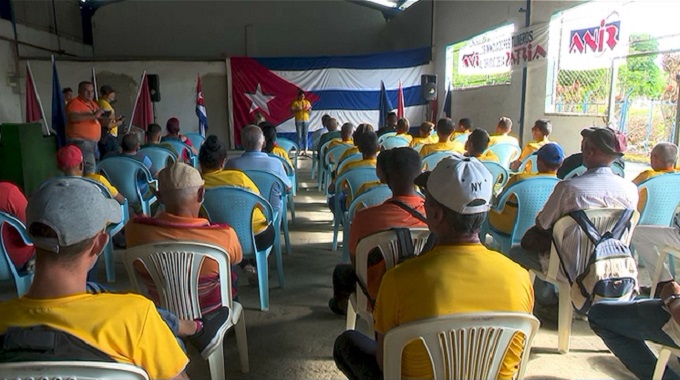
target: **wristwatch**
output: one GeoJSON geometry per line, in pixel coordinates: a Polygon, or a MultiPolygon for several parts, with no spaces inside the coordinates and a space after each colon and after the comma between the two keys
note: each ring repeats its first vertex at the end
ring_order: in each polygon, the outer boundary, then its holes
{"type": "Polygon", "coordinates": [[[675,301],[676,300],[680,299],[680,294],[671,294],[670,296],[666,297],[663,301],[664,305],[667,307],[669,307],[671,303],[675,301]]]}

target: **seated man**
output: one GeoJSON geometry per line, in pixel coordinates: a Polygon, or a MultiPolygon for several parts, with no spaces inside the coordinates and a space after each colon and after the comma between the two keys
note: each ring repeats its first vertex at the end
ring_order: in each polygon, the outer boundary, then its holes
{"type": "MultiPolygon", "coordinates": [[[[557,177],[564,180],[572,171],[582,166],[583,164],[583,154],[579,152],[566,157],[564,160],[561,167],[557,170],[557,177]]],[[[622,156],[616,158],[612,165],[615,174],[623,177],[623,175],[625,168],[625,163],[622,156]]],[[[627,140],[625,134],[615,129],[609,128],[615,136],[623,152],[625,153],[627,146],[627,140]]]]}
{"type": "MultiPolygon", "coordinates": [[[[373,314],[375,319],[376,341],[355,330],[344,331],[335,341],[334,356],[337,367],[351,379],[364,378],[381,379],[383,365],[384,337],[391,329],[410,322],[443,315],[472,312],[497,311],[531,313],[533,302],[533,294],[528,272],[500,253],[488,250],[479,242],[478,232],[489,208],[493,183],[491,175],[479,160],[449,157],[442,160],[433,171],[421,174],[415,181],[426,193],[425,207],[428,227],[438,237],[434,248],[391,269],[383,277],[373,314]]],[[[429,355],[419,341],[405,346],[402,359],[402,377],[407,378],[432,378],[429,355]]],[[[514,378],[522,348],[522,336],[514,339],[500,369],[498,378],[514,378]]]]}
{"type": "MultiPolygon", "coordinates": [[[[633,181],[634,184],[638,186],[643,182],[658,175],[666,173],[673,173],[677,171],[675,166],[678,158],[678,148],[675,144],[667,142],[661,142],[654,146],[650,154],[650,159],[651,169],[648,169],[640,173],[633,181]]],[[[640,198],[638,204],[638,211],[641,212],[646,204],[647,198],[647,193],[646,189],[640,190],[640,198]]]]}
{"type": "Polygon", "coordinates": [[[355,129],[352,135],[353,142],[354,146],[349,148],[341,155],[337,164],[336,165],[335,170],[337,173],[337,166],[346,158],[355,154],[360,153],[358,148],[359,142],[365,133],[374,132],[374,129],[372,125],[367,123],[362,123],[355,129]]]}
{"type": "MultiPolygon", "coordinates": [[[[556,172],[564,158],[564,153],[561,147],[556,143],[543,145],[537,152],[537,159],[538,173],[518,173],[511,176],[504,188],[507,189],[514,184],[526,180],[539,177],[556,177],[556,172]]],[[[488,214],[488,219],[491,229],[508,235],[511,234],[517,214],[518,203],[515,195],[511,195],[507,200],[502,210],[498,211],[492,208],[488,214]]],[[[498,200],[504,195],[501,193],[497,198],[498,200]]]]}
{"type": "MultiPolygon", "coordinates": [[[[588,169],[584,175],[559,182],[556,186],[536,219],[536,226],[532,227],[523,237],[521,246],[512,247],[509,256],[524,267],[546,273],[549,259],[550,242],[552,238],[551,231],[555,222],[572,211],[605,208],[633,209],[637,206],[638,196],[637,189],[633,183],[613,174],[610,166],[614,160],[622,155],[622,147],[611,130],[607,128],[589,128],[581,131],[583,160],[584,164],[588,169]]],[[[580,256],[578,240],[579,229],[574,229],[574,239],[566,239],[562,264],[570,278],[576,278],[577,261],[580,256]]],[[[535,287],[538,304],[552,309],[543,311],[552,318],[557,313],[557,299],[553,285],[537,280],[535,287]]]]}
{"type": "Polygon", "coordinates": [[[501,143],[507,143],[515,145],[519,147],[519,143],[518,139],[514,137],[509,135],[512,129],[512,120],[507,117],[501,117],[496,127],[496,133],[490,136],[490,146],[501,143]]]}
{"type": "MultiPolygon", "coordinates": [[[[533,140],[528,143],[522,150],[519,158],[510,164],[510,169],[516,172],[524,160],[536,151],[542,146],[550,142],[548,138],[552,131],[552,125],[550,121],[546,119],[540,119],[535,121],[535,123],[531,130],[533,140]]],[[[525,167],[525,171],[529,172],[532,168],[529,162],[525,167]]]]}
{"type": "Polygon", "coordinates": [[[121,146],[121,156],[128,157],[132,158],[144,164],[151,173],[153,177],[157,177],[158,172],[149,157],[139,152],[140,144],[137,135],[133,133],[127,133],[123,138],[121,146]]]}
{"type": "MultiPolygon", "coordinates": [[[[332,311],[342,315],[346,314],[347,303],[349,296],[355,289],[356,280],[355,268],[356,246],[361,239],[374,233],[387,230],[394,227],[425,227],[424,216],[420,220],[413,213],[424,214],[424,202],[423,197],[416,193],[413,181],[421,172],[421,164],[419,156],[413,149],[405,147],[385,151],[378,156],[379,163],[385,162],[385,170],[380,170],[381,164],[376,169],[378,175],[389,187],[392,192],[392,197],[381,205],[367,208],[357,212],[350,226],[349,251],[352,264],[341,264],[336,266],[333,275],[333,286],[334,296],[329,301],[329,306],[332,311]]],[[[374,300],[377,295],[381,280],[386,270],[384,260],[368,267],[368,297],[374,300]]]]}
{"type": "MultiPolygon", "coordinates": [[[[161,170],[158,180],[159,184],[158,199],[166,208],[155,217],[139,216],[128,222],[124,230],[128,248],[157,242],[170,241],[194,241],[216,245],[224,249],[230,255],[230,264],[238,264],[242,258],[242,250],[235,231],[227,225],[212,224],[206,219],[199,217],[204,191],[204,182],[197,169],[180,162],[171,165],[161,170]]],[[[199,302],[203,315],[220,308],[222,304],[220,293],[217,262],[213,260],[204,260],[199,276],[199,302]]],[[[149,278],[147,285],[152,295],[156,292],[155,287],[149,278]]],[[[135,268],[144,275],[145,270],[141,267],[135,268]]]]}
{"type": "Polygon", "coordinates": [[[277,142],[277,135],[276,128],[268,122],[262,122],[259,126],[262,130],[265,141],[265,145],[262,151],[266,153],[275,155],[282,158],[286,160],[291,167],[293,166],[293,162],[291,161],[287,151],[279,146],[277,142]]]}
{"type": "Polygon", "coordinates": [[[348,122],[342,125],[340,134],[341,134],[340,138],[336,138],[332,140],[328,146],[327,151],[337,146],[343,145],[346,146],[353,146],[354,142],[352,136],[354,132],[354,125],[348,122]]]}
{"type": "Polygon", "coordinates": [[[165,142],[161,142],[162,132],[162,128],[159,124],[153,123],[148,126],[146,133],[146,143],[140,148],[153,147],[159,147],[164,148],[171,151],[175,156],[175,157],[179,157],[179,154],[170,143],[165,142]]]}
{"type": "MultiPolygon", "coordinates": [[[[185,368],[188,363],[187,357],[152,302],[140,295],[107,293],[95,294],[86,294],[86,277],[88,271],[94,264],[110,238],[104,231],[108,223],[119,223],[122,217],[120,207],[114,200],[106,199],[95,185],[77,178],[61,178],[48,183],[32,195],[26,211],[28,233],[36,247],[35,278],[26,296],[0,304],[0,334],[12,334],[11,328],[26,328],[43,326],[69,334],[78,339],[83,346],[88,345],[118,362],[132,364],[143,368],[153,379],[186,379],[185,368]]],[[[22,347],[22,340],[4,340],[4,347],[14,344],[22,347]]]]}
{"type": "MultiPolygon", "coordinates": [[[[33,244],[25,242],[20,233],[13,226],[3,223],[0,231],[1,241],[17,271],[22,272],[30,269],[30,261],[34,257],[35,251],[33,244]]],[[[26,222],[26,213],[27,199],[18,187],[10,182],[0,181],[0,211],[8,214],[16,218],[25,224],[26,222]]]]}
{"type": "MultiPolygon", "coordinates": [[[[594,305],[589,309],[588,320],[593,331],[602,338],[604,342],[614,355],[639,379],[651,379],[657,362],[657,357],[645,341],[649,341],[678,349],[680,340],[680,285],[673,280],[661,288],[660,299],[644,299],[628,302],[602,302],[594,305]]],[[[669,366],[663,375],[664,380],[679,380],[680,376],[669,366]]],[[[675,230],[673,234],[677,236],[679,231],[675,230]]]]}
{"type": "Polygon", "coordinates": [[[312,133],[311,140],[311,144],[310,148],[314,151],[318,151],[320,147],[319,143],[322,135],[328,132],[327,124],[331,117],[327,114],[324,114],[321,119],[322,126],[318,129],[312,133]]]}
{"type": "Polygon", "coordinates": [[[406,118],[402,118],[397,121],[396,132],[398,133],[394,136],[386,138],[389,140],[393,137],[397,137],[402,138],[407,140],[409,144],[410,144],[413,138],[408,132],[409,132],[410,127],[410,123],[408,119],[406,118]]]}
{"type": "Polygon", "coordinates": [[[336,119],[331,117],[328,121],[326,125],[328,132],[322,134],[319,140],[318,147],[318,152],[319,154],[321,149],[327,142],[336,138],[340,138],[340,132],[338,129],[338,123],[336,119]]]}
{"type": "Polygon", "coordinates": [[[490,139],[488,133],[482,129],[476,129],[470,133],[465,145],[466,151],[464,156],[475,157],[481,161],[490,161],[498,163],[500,162],[498,156],[488,149],[490,139]]]}
{"type": "Polygon", "coordinates": [[[385,125],[381,126],[379,126],[377,133],[378,136],[381,136],[386,133],[392,132],[396,132],[396,130],[398,119],[396,112],[391,111],[393,112],[388,112],[385,118],[385,125]]]}
{"type": "Polygon", "coordinates": [[[58,168],[65,176],[82,177],[90,179],[100,183],[107,189],[112,197],[121,204],[125,204],[125,199],[121,193],[102,175],[94,173],[84,175],[84,160],[81,150],[75,145],[70,144],[60,148],[57,152],[57,164],[58,168]]]}
{"type": "Polygon", "coordinates": [[[473,129],[473,124],[471,119],[467,118],[461,118],[458,123],[456,129],[451,136],[450,139],[453,140],[460,136],[469,136],[473,129]]]}
{"type": "Polygon", "coordinates": [[[420,124],[419,131],[419,136],[413,137],[410,146],[414,148],[421,145],[435,143],[437,142],[437,135],[432,135],[432,131],[434,128],[434,122],[426,121],[420,124]]]}
{"type": "Polygon", "coordinates": [[[441,118],[437,123],[437,135],[439,139],[437,143],[426,144],[421,148],[420,153],[421,159],[432,153],[442,151],[448,151],[456,153],[464,153],[465,149],[464,145],[456,141],[451,141],[451,136],[454,132],[455,126],[454,122],[448,118],[441,118]]]}

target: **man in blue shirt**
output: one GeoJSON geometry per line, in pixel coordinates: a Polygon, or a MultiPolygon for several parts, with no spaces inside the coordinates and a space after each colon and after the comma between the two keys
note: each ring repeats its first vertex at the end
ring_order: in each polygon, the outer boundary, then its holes
{"type": "MultiPolygon", "coordinates": [[[[243,128],[241,132],[241,141],[245,151],[240,157],[235,157],[228,160],[225,166],[226,169],[244,170],[261,170],[269,172],[280,178],[288,189],[291,188],[291,182],[286,172],[282,163],[277,158],[269,156],[267,153],[262,152],[265,142],[264,136],[260,127],[251,124],[243,128]]],[[[269,200],[273,208],[276,212],[281,210],[281,198],[282,190],[275,183],[269,200]]]]}

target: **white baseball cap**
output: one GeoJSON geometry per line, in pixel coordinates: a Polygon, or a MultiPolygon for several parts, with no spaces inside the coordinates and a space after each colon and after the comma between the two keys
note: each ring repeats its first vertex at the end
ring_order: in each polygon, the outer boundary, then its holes
{"type": "Polygon", "coordinates": [[[424,172],[415,179],[414,183],[422,188],[427,189],[428,193],[440,204],[453,211],[463,214],[473,214],[487,212],[490,208],[493,184],[493,177],[487,168],[477,159],[473,157],[447,157],[440,161],[432,171],[424,172]]]}

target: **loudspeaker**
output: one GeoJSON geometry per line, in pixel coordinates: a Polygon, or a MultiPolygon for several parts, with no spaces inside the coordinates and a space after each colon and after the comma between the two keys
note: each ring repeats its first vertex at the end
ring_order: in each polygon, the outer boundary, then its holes
{"type": "Polygon", "coordinates": [[[437,85],[437,75],[421,75],[421,94],[424,99],[430,101],[436,99],[437,85]]]}
{"type": "Polygon", "coordinates": [[[148,84],[151,100],[153,102],[160,102],[161,98],[160,89],[160,84],[159,75],[155,74],[147,74],[148,84]]]}

